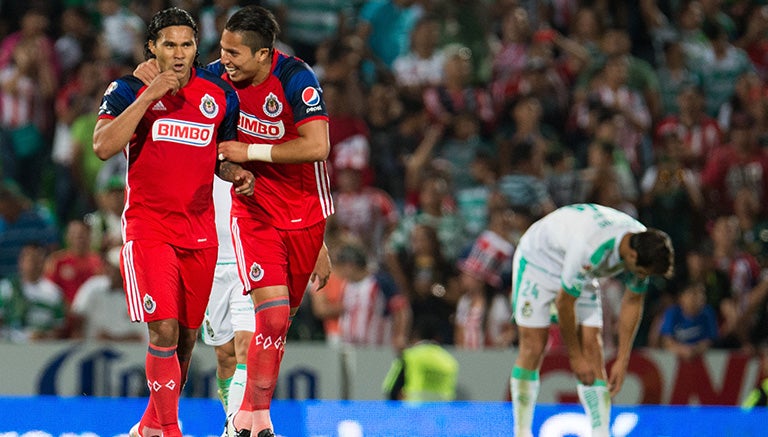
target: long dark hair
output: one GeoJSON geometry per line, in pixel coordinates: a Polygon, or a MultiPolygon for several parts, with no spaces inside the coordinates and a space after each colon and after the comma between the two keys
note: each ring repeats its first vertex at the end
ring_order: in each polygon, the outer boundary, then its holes
{"type": "MultiPolygon", "coordinates": [[[[156,57],[149,49],[149,41],[156,41],[160,36],[159,34],[162,29],[172,26],[185,26],[189,27],[193,30],[195,42],[198,38],[198,28],[197,24],[191,15],[186,11],[177,7],[173,7],[157,12],[152,18],[147,29],[147,38],[144,47],[144,51],[145,59],[151,59],[156,57]]],[[[198,62],[199,52],[197,52],[193,64],[197,66],[198,62]]]]}

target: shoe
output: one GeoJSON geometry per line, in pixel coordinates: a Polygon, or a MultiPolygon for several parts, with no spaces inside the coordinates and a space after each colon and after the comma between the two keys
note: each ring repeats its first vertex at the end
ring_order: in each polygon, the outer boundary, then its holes
{"type": "MultiPolygon", "coordinates": [[[[143,437],[143,435],[139,430],[140,426],[140,422],[137,422],[136,424],[132,426],[128,434],[129,437],[143,437]]],[[[162,433],[160,432],[159,434],[151,436],[154,437],[162,437],[162,433]]]]}
{"type": "MultiPolygon", "coordinates": [[[[143,435],[139,430],[140,426],[140,422],[137,422],[136,424],[132,426],[128,434],[129,437],[143,437],[143,435]]],[[[162,437],[162,433],[157,434],[159,435],[154,435],[151,437],[162,437]]]]}
{"type": "Polygon", "coordinates": [[[257,437],[275,437],[275,435],[273,431],[271,429],[267,428],[260,431],[257,435],[257,437]]]}
{"type": "Polygon", "coordinates": [[[141,433],[139,432],[140,422],[139,422],[134,425],[133,425],[128,433],[129,437],[142,437],[141,433]]]}
{"type": "Polygon", "coordinates": [[[233,413],[226,417],[225,428],[225,433],[227,437],[250,437],[251,435],[250,430],[243,429],[239,430],[236,430],[234,424],[234,415],[237,413],[233,413]]]}

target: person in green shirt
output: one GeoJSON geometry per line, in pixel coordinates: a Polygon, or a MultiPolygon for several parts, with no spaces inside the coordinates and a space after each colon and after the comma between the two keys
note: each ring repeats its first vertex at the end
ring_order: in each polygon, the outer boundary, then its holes
{"type": "Polygon", "coordinates": [[[425,316],[419,319],[414,327],[412,338],[412,345],[404,350],[393,362],[382,384],[382,388],[389,400],[400,400],[420,402],[429,401],[450,401],[456,399],[456,392],[459,368],[459,362],[437,341],[438,335],[438,325],[436,317],[425,316]]]}

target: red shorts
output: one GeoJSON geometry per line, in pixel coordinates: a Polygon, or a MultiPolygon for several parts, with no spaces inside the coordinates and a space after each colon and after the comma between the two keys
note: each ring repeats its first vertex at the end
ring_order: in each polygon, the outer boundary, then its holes
{"type": "Polygon", "coordinates": [[[123,247],[121,253],[121,264],[129,316],[134,321],[149,322],[166,319],[175,319],[185,328],[198,329],[202,324],[213,281],[218,251],[217,247],[190,250],[176,247],[163,242],[147,240],[128,241],[123,247]]]}
{"type": "Polygon", "coordinates": [[[239,275],[247,293],[254,289],[272,286],[287,286],[289,291],[290,308],[299,307],[308,284],[324,240],[325,220],[307,228],[294,230],[281,230],[257,220],[233,216],[231,224],[233,241],[237,260],[239,275]]]}

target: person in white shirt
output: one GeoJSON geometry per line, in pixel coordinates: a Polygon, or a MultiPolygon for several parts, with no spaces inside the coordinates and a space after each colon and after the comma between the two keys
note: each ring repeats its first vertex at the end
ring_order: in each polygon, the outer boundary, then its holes
{"type": "Polygon", "coordinates": [[[148,332],[143,325],[132,322],[124,309],[125,301],[125,293],[120,268],[120,246],[115,246],[108,250],[104,256],[104,270],[103,274],[92,276],[79,287],[75,295],[70,311],[73,321],[73,337],[91,340],[116,341],[148,341],[148,332]]]}
{"type": "Polygon", "coordinates": [[[634,338],[641,319],[645,292],[651,275],[672,276],[674,252],[668,235],[660,230],[650,229],[631,217],[614,209],[595,204],[575,204],[559,208],[533,224],[523,235],[513,258],[512,301],[514,318],[518,326],[520,338],[519,351],[510,380],[516,437],[532,436],[533,412],[539,389],[539,370],[544,356],[551,320],[551,304],[556,306],[562,340],[567,348],[572,369],[578,381],[577,392],[591,422],[592,436],[608,436],[611,399],[622,388],[634,338]],[[620,313],[617,356],[608,374],[605,369],[604,354],[601,343],[603,322],[598,278],[616,277],[626,285],[620,313]]]}

